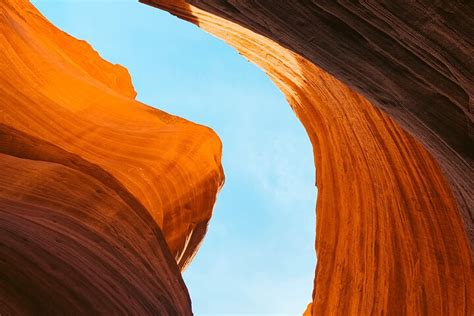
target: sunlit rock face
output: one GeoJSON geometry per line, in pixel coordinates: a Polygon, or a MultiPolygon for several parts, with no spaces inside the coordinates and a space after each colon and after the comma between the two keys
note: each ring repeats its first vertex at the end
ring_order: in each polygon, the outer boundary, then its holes
{"type": "Polygon", "coordinates": [[[382,109],[403,128],[418,139],[436,158],[450,183],[462,215],[470,241],[474,244],[474,80],[474,69],[473,24],[474,1],[390,0],[366,1],[303,1],[299,0],[269,1],[188,0],[192,4],[263,35],[299,54],[328,72],[362,94],[376,106],[382,109]]]}
{"type": "MultiPolygon", "coordinates": [[[[282,91],[309,134],[314,150],[318,190],[316,245],[318,262],[314,284],[313,301],[306,309],[305,315],[468,315],[474,314],[473,299],[473,268],[470,246],[463,221],[453,192],[438,164],[419,141],[408,134],[388,115],[382,112],[364,97],[319,68],[309,59],[280,45],[268,38],[230,21],[237,18],[244,26],[257,24],[273,29],[272,38],[289,37],[284,33],[278,33],[278,24],[272,25],[273,11],[286,7],[288,16],[295,9],[284,2],[232,1],[192,1],[210,12],[202,10],[181,0],[143,0],[143,2],[168,11],[195,24],[233,46],[244,56],[262,68],[282,91]],[[226,18],[219,17],[211,12],[217,12],[226,18]]],[[[363,67],[363,56],[348,62],[347,67],[363,67]]],[[[467,172],[457,183],[466,183],[465,193],[472,189],[467,172]]],[[[318,33],[314,28],[310,37],[307,33],[304,40],[318,43],[318,33]]],[[[439,136],[432,133],[417,137],[426,143],[439,136]]],[[[403,103],[405,99],[392,99],[394,91],[384,91],[387,100],[403,103]]],[[[366,64],[376,74],[385,72],[383,63],[376,67],[366,64]]],[[[455,148],[442,147],[439,153],[448,152],[445,158],[452,157],[455,148]]],[[[280,26],[290,28],[292,32],[298,32],[303,25],[295,24],[280,26]]],[[[460,156],[453,163],[466,163],[465,157],[460,156]]],[[[315,21],[304,27],[318,27],[315,21]]],[[[332,40],[337,43],[339,37],[334,33],[332,40]]],[[[464,205],[471,205],[468,195],[464,205]]],[[[297,7],[306,13],[310,8],[297,7]]],[[[328,41],[328,49],[336,44],[328,41]]],[[[405,85],[414,85],[409,78],[405,85]]]]}
{"type": "Polygon", "coordinates": [[[205,233],[217,192],[223,181],[220,141],[212,130],[149,107],[134,100],[136,94],[127,71],[123,67],[106,62],[86,43],[73,38],[54,27],[27,0],[3,0],[0,4],[0,300],[0,314],[107,314],[191,315],[191,303],[180,273],[195,253],[205,233]]]}
{"type": "MultiPolygon", "coordinates": [[[[194,4],[225,17],[224,19],[179,0],[145,0],[202,27],[237,48],[241,54],[265,70],[282,91],[307,130],[313,144],[319,186],[316,247],[318,259],[313,300],[304,315],[406,315],[473,315],[473,263],[466,231],[472,224],[472,146],[470,134],[472,119],[467,96],[472,96],[472,61],[468,54],[469,8],[453,1],[443,7],[414,5],[397,8],[394,2],[364,8],[335,4],[301,6],[302,1],[269,2],[243,1],[195,0],[194,4]],[[443,170],[419,142],[424,143],[440,163],[443,170]],[[316,63],[346,83],[342,83],[315,65],[316,63]],[[389,115],[380,112],[373,104],[383,108],[389,115]],[[398,123],[418,138],[411,137],[398,123]],[[346,84],[365,95],[354,93],[346,84]]],[[[3,0],[0,4],[0,288],[0,314],[104,314],[191,315],[191,302],[179,272],[191,259],[203,237],[223,175],[220,163],[220,142],[211,130],[135,102],[135,93],[126,69],[103,61],[90,46],[55,29],[27,0],[3,0]]]]}

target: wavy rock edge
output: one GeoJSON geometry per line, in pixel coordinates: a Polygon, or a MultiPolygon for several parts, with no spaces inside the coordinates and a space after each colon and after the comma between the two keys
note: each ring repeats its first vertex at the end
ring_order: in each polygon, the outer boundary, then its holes
{"type": "Polygon", "coordinates": [[[15,315],[66,314],[88,315],[92,314],[191,315],[191,302],[180,272],[192,258],[204,236],[217,193],[224,180],[221,164],[221,142],[212,130],[147,106],[135,100],[136,93],[126,69],[103,60],[86,42],[77,40],[54,27],[26,0],[5,0],[0,3],[0,190],[0,314],[15,315]]]}

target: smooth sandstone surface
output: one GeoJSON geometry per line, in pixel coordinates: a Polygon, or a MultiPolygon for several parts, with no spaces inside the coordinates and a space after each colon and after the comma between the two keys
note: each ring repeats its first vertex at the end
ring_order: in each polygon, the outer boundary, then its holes
{"type": "MultiPolygon", "coordinates": [[[[471,114],[460,89],[471,95],[471,63],[465,52],[469,47],[469,17],[459,11],[459,1],[443,12],[433,11],[437,27],[419,43],[400,40],[416,33],[392,28],[397,7],[390,7],[370,26],[385,27],[410,54],[395,55],[404,51],[382,36],[370,39],[365,51],[350,40],[357,35],[347,31],[348,23],[367,37],[376,34],[362,18],[350,20],[350,9],[339,15],[340,4],[327,2],[324,15],[310,3],[304,11],[298,3],[245,1],[192,1],[197,5],[225,16],[226,20],[179,0],[145,0],[202,27],[237,48],[241,54],[265,70],[283,92],[312,139],[317,170],[318,199],[316,248],[318,259],[313,298],[304,315],[363,315],[378,314],[401,315],[473,315],[473,259],[466,230],[472,205],[471,114]],[[433,43],[447,41],[453,34],[440,35],[445,28],[442,18],[451,13],[467,30],[455,32],[457,54],[448,45],[431,47],[433,43]],[[372,103],[318,67],[315,62],[369,98],[372,103]],[[381,106],[404,127],[419,138],[415,139],[373,104],[381,106]],[[314,54],[327,48],[325,63],[314,54]],[[421,140],[440,162],[441,167],[417,140],[421,140]],[[414,76],[398,77],[400,70],[399,66],[414,76]],[[427,58],[411,59],[414,52],[427,58]],[[253,31],[227,20],[232,18],[253,31]],[[288,15],[302,21],[287,21],[288,15]],[[307,34],[319,34],[315,41],[307,34]],[[431,75],[434,68],[442,75],[431,75]]],[[[0,276],[0,314],[132,314],[191,315],[191,302],[179,273],[191,260],[203,237],[223,175],[220,163],[221,144],[213,131],[134,101],[135,93],[126,69],[103,61],[87,43],[76,40],[54,27],[26,0],[4,0],[0,5],[0,276]]],[[[420,17],[427,12],[419,9],[404,14],[420,17]]]]}
{"type": "Polygon", "coordinates": [[[191,315],[191,303],[180,273],[190,261],[204,236],[217,193],[224,180],[221,164],[221,142],[212,130],[147,106],[134,99],[136,95],[127,71],[123,67],[106,62],[85,42],[73,38],[53,26],[27,0],[3,0],[0,4],[0,286],[0,314],[128,314],[191,315]]]}
{"type": "MultiPolygon", "coordinates": [[[[273,8],[270,4],[259,6],[260,1],[217,1],[230,15],[222,18],[214,14],[200,9],[181,0],[142,0],[142,2],[168,11],[181,18],[191,22],[235,47],[240,53],[265,71],[286,96],[294,111],[304,125],[313,144],[318,188],[316,247],[318,259],[312,303],[307,307],[305,315],[470,315],[474,312],[473,289],[473,264],[470,245],[455,197],[439,165],[423,146],[389,117],[378,109],[364,97],[316,66],[311,61],[265,37],[228,20],[234,15],[266,26],[266,15],[256,16],[259,10],[249,12],[251,8],[265,9],[266,14],[271,15],[273,8]],[[237,8],[245,5],[249,8],[245,17],[237,8]]],[[[206,1],[192,1],[207,9],[206,1]]],[[[283,2],[272,2],[277,8],[283,2]]]]}
{"type": "Polygon", "coordinates": [[[332,1],[328,0],[309,1],[293,0],[245,0],[241,1],[219,0],[187,0],[192,4],[261,34],[311,61],[363,95],[376,106],[382,109],[403,128],[418,139],[438,161],[450,184],[460,209],[471,244],[474,249],[474,41],[474,1],[424,0],[332,1]]]}
{"type": "Polygon", "coordinates": [[[124,200],[114,189],[88,174],[59,163],[0,154],[0,184],[2,188],[0,192],[1,223],[0,230],[1,241],[0,250],[1,259],[0,270],[0,311],[2,315],[121,315],[130,314],[191,315],[191,303],[175,262],[168,250],[160,230],[145,210],[124,200]]]}

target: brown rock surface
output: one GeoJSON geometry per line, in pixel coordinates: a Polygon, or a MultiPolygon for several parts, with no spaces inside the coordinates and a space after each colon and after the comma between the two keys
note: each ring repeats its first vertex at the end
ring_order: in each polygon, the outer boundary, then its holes
{"type": "MultiPolygon", "coordinates": [[[[47,160],[42,161],[36,149],[40,142],[34,140],[33,144],[36,157],[32,159],[11,155],[0,154],[0,201],[1,217],[0,234],[1,238],[0,251],[0,312],[4,315],[54,315],[129,314],[190,315],[191,306],[187,291],[175,262],[168,250],[160,230],[147,211],[132,198],[128,201],[122,196],[123,192],[76,168],[47,160]]],[[[17,135],[2,134],[2,141],[11,136],[18,141],[17,135]]]]}
{"type": "Polygon", "coordinates": [[[189,3],[244,26],[275,41],[311,61],[362,94],[375,105],[381,108],[408,132],[415,136],[436,158],[449,181],[461,211],[471,243],[474,243],[474,28],[474,1],[426,0],[330,1],[271,0],[241,1],[217,0],[188,0],[189,3]]]}
{"type": "MultiPolygon", "coordinates": [[[[264,69],[285,94],[307,131],[314,146],[318,188],[317,241],[318,264],[312,303],[305,313],[316,315],[362,315],[379,314],[402,315],[473,315],[473,258],[456,201],[464,212],[465,227],[472,228],[472,190],[471,111],[464,97],[472,95],[472,60],[467,55],[470,18],[460,11],[461,2],[430,8],[434,21],[412,19],[426,14],[419,8],[403,14],[410,23],[390,28],[398,20],[388,13],[399,13],[394,1],[377,10],[357,11],[333,2],[300,6],[301,2],[269,2],[270,6],[257,1],[207,1],[193,1],[250,27],[295,50],[288,49],[263,36],[178,0],[146,0],[202,27],[236,47],[240,53],[264,69]],[[450,189],[437,163],[421,144],[363,97],[315,66],[314,61],[369,97],[414,134],[436,155],[452,183],[450,189]],[[376,12],[381,19],[366,18],[376,12]]],[[[213,131],[148,107],[134,100],[135,93],[125,68],[105,62],[84,42],[75,40],[52,26],[25,0],[4,0],[0,5],[0,267],[0,313],[5,314],[25,314],[78,313],[191,315],[191,304],[177,266],[184,268],[198,247],[210,217],[216,193],[223,179],[220,163],[220,143],[213,131]]]]}
{"type": "Polygon", "coordinates": [[[191,304],[179,270],[185,267],[197,249],[205,233],[217,192],[224,180],[220,163],[221,145],[217,136],[209,129],[149,107],[134,100],[135,94],[129,75],[123,67],[105,62],[87,43],[75,39],[55,28],[27,0],[3,0],[0,4],[0,306],[0,314],[138,314],[191,315],[191,304]]]}
{"type": "MultiPolygon", "coordinates": [[[[142,2],[164,9],[179,17],[192,22],[235,47],[240,53],[263,69],[281,89],[306,129],[313,144],[317,174],[318,193],[316,247],[318,259],[312,305],[308,306],[306,314],[321,315],[470,315],[474,314],[473,289],[473,264],[469,241],[453,194],[438,164],[419,142],[398,126],[390,117],[379,110],[363,97],[315,66],[312,62],[265,37],[227,20],[178,0],[143,0],[142,2]]],[[[273,6],[259,6],[259,1],[232,1],[222,1],[222,10],[248,22],[266,24],[266,15],[272,15],[273,6]],[[257,9],[245,15],[238,11],[240,5],[257,9]],[[266,13],[259,16],[260,9],[266,13]]],[[[467,183],[464,193],[471,190],[467,172],[458,184],[467,183]]],[[[270,2],[279,9],[282,2],[270,2]]],[[[465,157],[452,162],[461,163],[465,157]]],[[[471,203],[468,195],[465,206],[471,203]]]]}

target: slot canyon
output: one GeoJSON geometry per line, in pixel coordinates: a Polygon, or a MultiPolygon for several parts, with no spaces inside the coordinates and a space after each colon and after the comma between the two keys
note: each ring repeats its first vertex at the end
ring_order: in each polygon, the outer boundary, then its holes
{"type": "MultiPolygon", "coordinates": [[[[474,315],[473,243],[474,239],[473,105],[474,85],[474,3],[467,1],[319,1],[139,0],[150,10],[165,10],[226,42],[243,56],[263,70],[284,95],[306,131],[313,146],[318,191],[315,250],[317,255],[312,302],[300,307],[303,315],[474,315]]],[[[88,43],[76,39],[51,24],[28,0],[1,0],[0,9],[0,315],[192,315],[192,300],[180,273],[191,263],[205,236],[217,196],[224,183],[221,142],[214,130],[137,102],[136,93],[126,68],[105,61],[88,43]]]]}

